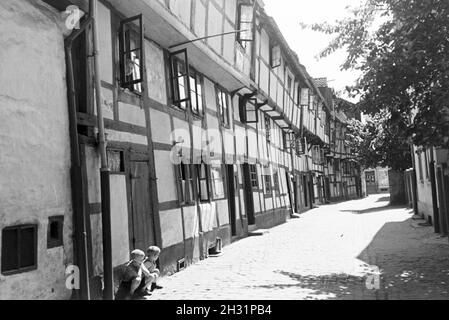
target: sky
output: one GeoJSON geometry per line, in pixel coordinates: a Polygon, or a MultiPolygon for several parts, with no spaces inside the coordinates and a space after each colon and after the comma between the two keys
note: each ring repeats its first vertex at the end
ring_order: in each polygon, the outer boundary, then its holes
{"type": "Polygon", "coordinates": [[[303,30],[300,26],[300,22],[307,24],[326,22],[331,23],[348,15],[347,6],[357,6],[361,0],[264,0],[266,13],[274,18],[288,43],[291,49],[295,51],[298,55],[301,63],[305,66],[308,72],[312,77],[317,78],[326,77],[329,82],[329,86],[334,88],[337,91],[343,91],[342,97],[354,102],[358,101],[349,98],[344,93],[345,86],[354,84],[358,77],[358,73],[353,71],[341,71],[340,68],[345,58],[345,51],[341,50],[326,58],[317,60],[317,56],[327,45],[334,36],[331,36],[309,30],[303,30]]]}

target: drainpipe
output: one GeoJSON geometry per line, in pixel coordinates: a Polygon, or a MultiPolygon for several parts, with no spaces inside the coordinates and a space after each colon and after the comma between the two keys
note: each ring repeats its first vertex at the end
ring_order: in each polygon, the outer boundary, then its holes
{"type": "Polygon", "coordinates": [[[98,135],[99,149],[101,160],[101,168],[100,170],[102,217],[103,250],[104,282],[103,300],[113,300],[113,286],[112,253],[111,224],[110,199],[110,171],[108,165],[106,151],[106,142],[104,126],[104,121],[102,112],[101,89],[100,64],[98,33],[98,19],[97,0],[90,0],[89,5],[90,11],[93,21],[92,25],[93,41],[93,46],[95,89],[98,125],[98,135]]]}
{"type": "Polygon", "coordinates": [[[71,172],[72,198],[73,204],[73,221],[75,229],[74,235],[75,239],[75,250],[76,263],[80,270],[80,289],[77,298],[83,300],[90,300],[90,287],[88,271],[88,265],[89,261],[87,241],[87,225],[85,217],[86,213],[85,200],[82,196],[86,186],[83,185],[81,159],[80,159],[78,135],[77,128],[76,93],[74,80],[74,76],[72,52],[72,47],[74,40],[78,38],[87,28],[93,22],[89,17],[80,27],[80,29],[74,32],[65,39],[65,48],[67,63],[68,98],[69,110],[69,125],[71,145],[71,163],[72,161],[71,172]]]}

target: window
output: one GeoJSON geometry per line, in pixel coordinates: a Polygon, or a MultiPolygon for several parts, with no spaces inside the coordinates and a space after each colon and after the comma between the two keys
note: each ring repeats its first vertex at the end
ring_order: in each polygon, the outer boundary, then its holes
{"type": "Polygon", "coordinates": [[[8,275],[26,272],[37,269],[37,225],[23,225],[3,229],[2,234],[1,271],[3,275],[8,275]]]}
{"type": "Polygon", "coordinates": [[[298,156],[303,155],[305,154],[305,150],[306,148],[305,143],[305,139],[300,137],[297,137],[296,140],[296,153],[298,156]]]}
{"type": "Polygon", "coordinates": [[[279,176],[278,172],[276,172],[273,177],[274,183],[274,189],[276,192],[280,192],[279,177],[279,176]]]}
{"type": "Polygon", "coordinates": [[[229,95],[225,92],[219,88],[217,88],[217,97],[219,112],[219,116],[222,124],[227,127],[230,125],[229,112],[229,95]]]}
{"type": "Polygon", "coordinates": [[[179,201],[181,205],[192,204],[194,199],[193,196],[193,178],[192,165],[182,163],[176,166],[177,170],[177,173],[179,181],[179,201]]]}
{"type": "Polygon", "coordinates": [[[239,100],[240,108],[240,118],[241,122],[245,124],[258,123],[259,117],[258,110],[258,106],[257,99],[246,99],[242,96],[239,100]]]}
{"type": "Polygon", "coordinates": [[[120,26],[120,37],[119,41],[120,53],[120,78],[122,87],[135,92],[142,92],[143,72],[144,72],[143,61],[143,24],[142,15],[140,15],[121,21],[120,26]],[[135,23],[137,22],[138,27],[136,28],[135,23]]]}
{"type": "Polygon", "coordinates": [[[290,97],[291,95],[292,97],[292,79],[289,75],[288,77],[287,84],[288,88],[287,86],[287,91],[290,97]]]}
{"type": "Polygon", "coordinates": [[[278,45],[271,45],[270,43],[270,60],[271,68],[273,68],[273,69],[278,67],[281,66],[281,47],[278,45]]]}
{"type": "Polygon", "coordinates": [[[289,147],[288,143],[287,136],[288,135],[287,133],[283,131],[282,134],[282,145],[284,150],[288,150],[288,145],[289,147]]]}
{"type": "Polygon", "coordinates": [[[265,188],[265,193],[269,195],[269,194],[273,194],[272,193],[271,176],[270,175],[266,175],[264,176],[265,188]]]}
{"type": "MultiPolygon", "coordinates": [[[[185,49],[170,54],[170,83],[171,85],[173,105],[174,105],[184,110],[186,110],[188,102],[189,102],[191,97],[190,92],[191,94],[190,83],[191,85],[187,53],[185,49]]],[[[197,87],[195,93],[198,89],[197,87]]]]}
{"type": "Polygon", "coordinates": [[[251,165],[249,166],[250,170],[250,179],[252,188],[256,190],[259,188],[258,179],[257,166],[255,165],[251,165]]]}
{"type": "Polygon", "coordinates": [[[302,106],[309,106],[310,104],[310,97],[309,88],[301,88],[299,94],[300,94],[299,99],[299,104],[302,106]]]}
{"type": "Polygon", "coordinates": [[[213,190],[213,198],[216,199],[221,199],[225,198],[224,185],[221,165],[217,164],[219,165],[212,165],[211,168],[211,178],[213,190]]]}
{"type": "Polygon", "coordinates": [[[334,162],[334,171],[336,172],[340,172],[340,161],[339,159],[335,159],[334,162]]]}
{"type": "Polygon", "coordinates": [[[122,151],[107,150],[107,155],[108,165],[111,172],[112,173],[124,173],[125,171],[124,158],[124,152],[122,151]]]}
{"type": "Polygon", "coordinates": [[[271,142],[271,120],[269,116],[265,114],[265,126],[266,136],[267,142],[271,142]]]}
{"type": "Polygon", "coordinates": [[[64,216],[55,216],[57,217],[53,217],[49,218],[48,231],[47,248],[49,249],[63,246],[63,234],[64,216]]]}
{"type": "Polygon", "coordinates": [[[203,162],[202,164],[198,165],[196,165],[197,169],[198,187],[198,192],[199,198],[201,202],[209,202],[210,200],[209,183],[209,175],[208,166],[203,162]]]}
{"type": "Polygon", "coordinates": [[[197,115],[203,115],[203,89],[202,80],[201,76],[194,71],[192,70],[190,73],[190,103],[192,112],[197,115]]]}
{"type": "Polygon", "coordinates": [[[240,43],[244,42],[253,41],[254,16],[254,9],[253,5],[245,4],[240,4],[238,7],[238,30],[243,30],[237,34],[237,38],[240,43]]]}
{"type": "Polygon", "coordinates": [[[322,165],[321,150],[319,145],[314,145],[312,149],[312,160],[315,165],[320,165],[321,163],[322,165]]]}

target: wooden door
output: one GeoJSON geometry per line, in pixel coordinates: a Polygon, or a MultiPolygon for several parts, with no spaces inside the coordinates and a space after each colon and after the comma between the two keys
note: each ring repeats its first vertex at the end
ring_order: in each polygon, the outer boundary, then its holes
{"type": "Polygon", "coordinates": [[[140,249],[145,251],[148,247],[155,244],[154,219],[150,201],[149,169],[147,162],[131,162],[131,188],[132,224],[130,227],[131,249],[140,249]]]}
{"type": "Polygon", "coordinates": [[[231,233],[232,237],[237,236],[236,213],[236,204],[235,200],[236,196],[236,190],[239,190],[238,189],[235,182],[234,170],[234,166],[232,165],[227,165],[227,174],[228,182],[227,180],[228,190],[228,197],[229,211],[231,227],[231,233]]]}
{"type": "Polygon", "coordinates": [[[242,164],[243,173],[244,189],[245,201],[246,209],[248,220],[248,225],[255,225],[256,223],[255,219],[254,204],[253,187],[251,181],[250,171],[249,164],[244,164],[243,166],[242,164]]]}

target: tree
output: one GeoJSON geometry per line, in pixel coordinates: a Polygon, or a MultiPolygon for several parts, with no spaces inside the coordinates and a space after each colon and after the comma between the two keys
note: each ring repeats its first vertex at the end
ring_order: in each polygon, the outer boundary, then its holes
{"type": "Polygon", "coordinates": [[[382,111],[371,117],[368,117],[364,123],[354,119],[349,121],[346,136],[346,143],[355,153],[356,160],[365,168],[374,168],[378,166],[384,167],[388,167],[396,171],[404,171],[412,166],[411,149],[404,136],[405,131],[400,128],[390,125],[391,119],[391,115],[386,111],[382,111]]]}
{"type": "MultiPolygon", "coordinates": [[[[333,25],[325,23],[306,26],[314,30],[336,35],[333,41],[323,51],[320,56],[325,57],[342,48],[346,49],[348,54],[342,69],[355,69],[361,71],[361,76],[356,85],[348,89],[352,95],[359,95],[361,100],[358,106],[363,112],[374,116],[375,121],[386,120],[381,126],[383,129],[391,127],[402,131],[389,133],[385,136],[386,140],[399,143],[412,142],[416,145],[426,146],[449,147],[449,58],[449,0],[365,0],[364,5],[352,10],[352,17],[337,22],[333,25]]],[[[396,151],[387,146],[376,150],[396,151]]]]}

